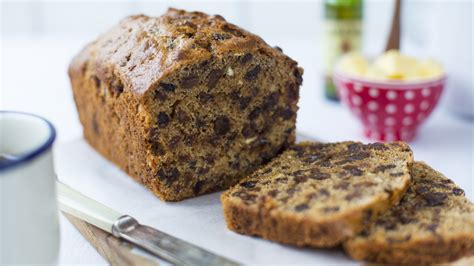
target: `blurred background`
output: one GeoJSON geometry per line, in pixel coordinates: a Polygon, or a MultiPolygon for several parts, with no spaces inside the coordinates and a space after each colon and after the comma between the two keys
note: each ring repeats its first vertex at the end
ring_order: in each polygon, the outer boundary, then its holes
{"type": "MultiPolygon", "coordinates": [[[[81,136],[80,127],[76,118],[66,71],[70,59],[87,43],[128,15],[142,13],[153,16],[161,15],[169,6],[191,10],[223,15],[227,20],[263,37],[271,45],[278,45],[305,68],[304,83],[300,105],[303,110],[316,103],[322,94],[322,45],[324,36],[322,30],[324,3],[320,1],[234,1],[230,0],[210,1],[201,0],[185,1],[131,1],[2,1],[1,6],[1,109],[14,109],[38,113],[49,118],[59,127],[59,139],[71,139],[81,136]],[[49,98],[54,104],[37,104],[49,98]]],[[[431,57],[441,62],[448,73],[448,86],[441,103],[441,109],[460,114],[472,121],[473,111],[473,0],[411,0],[402,2],[402,51],[417,57],[431,57]]],[[[374,56],[383,52],[391,23],[394,1],[386,0],[370,0],[363,3],[363,50],[366,55],[374,56]]],[[[314,113],[308,111],[299,113],[298,124],[307,119],[313,120],[314,113]]],[[[314,127],[313,123],[303,123],[310,129],[314,127]]]]}

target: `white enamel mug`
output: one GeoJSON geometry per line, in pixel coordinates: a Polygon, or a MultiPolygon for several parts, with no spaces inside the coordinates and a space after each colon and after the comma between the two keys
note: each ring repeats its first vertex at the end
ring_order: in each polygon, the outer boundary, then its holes
{"type": "Polygon", "coordinates": [[[55,181],[56,177],[53,169],[52,146],[55,139],[55,130],[51,123],[40,117],[25,113],[6,111],[0,111],[0,260],[0,265],[15,264],[56,264],[59,250],[59,228],[55,181]]]}

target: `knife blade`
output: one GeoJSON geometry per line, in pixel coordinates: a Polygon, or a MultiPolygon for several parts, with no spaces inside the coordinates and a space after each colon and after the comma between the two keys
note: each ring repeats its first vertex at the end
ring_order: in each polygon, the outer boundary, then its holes
{"type": "Polygon", "coordinates": [[[57,180],[58,200],[59,206],[61,210],[100,228],[105,231],[112,233],[115,237],[123,239],[175,265],[223,265],[227,266],[240,265],[239,263],[213,253],[202,248],[148,226],[140,224],[137,220],[128,215],[123,215],[116,211],[90,198],[62,183],[57,180]]]}

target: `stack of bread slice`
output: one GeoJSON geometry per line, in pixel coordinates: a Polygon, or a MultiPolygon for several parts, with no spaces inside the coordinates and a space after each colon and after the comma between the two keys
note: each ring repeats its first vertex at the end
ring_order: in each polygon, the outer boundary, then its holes
{"type": "Polygon", "coordinates": [[[342,245],[348,255],[354,259],[380,263],[426,264],[448,262],[469,255],[474,255],[474,206],[464,195],[464,191],[455,185],[452,181],[423,163],[414,162],[412,152],[407,144],[401,142],[364,144],[357,142],[323,143],[307,142],[295,145],[222,195],[222,200],[227,226],[238,233],[256,236],[286,244],[324,248],[342,245]]]}

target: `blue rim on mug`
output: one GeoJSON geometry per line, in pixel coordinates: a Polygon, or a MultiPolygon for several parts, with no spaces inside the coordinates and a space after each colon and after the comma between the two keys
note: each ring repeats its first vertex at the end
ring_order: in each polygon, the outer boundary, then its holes
{"type": "Polygon", "coordinates": [[[33,148],[32,150],[20,155],[14,159],[10,160],[6,163],[0,164],[0,172],[1,172],[29,161],[37,157],[50,149],[56,137],[56,131],[54,127],[51,122],[44,118],[40,116],[34,114],[23,112],[18,111],[0,110],[0,114],[14,114],[18,115],[34,117],[36,119],[42,120],[47,126],[49,130],[49,135],[47,139],[43,143],[37,147],[33,148]]]}

